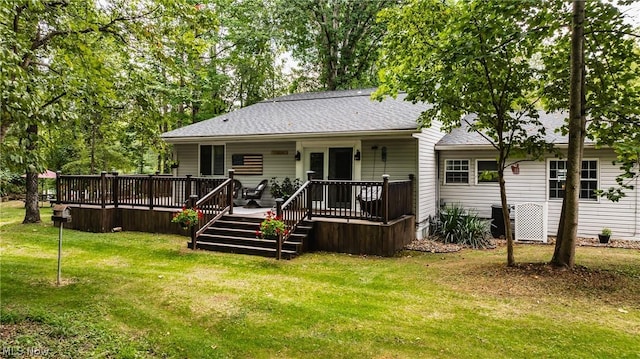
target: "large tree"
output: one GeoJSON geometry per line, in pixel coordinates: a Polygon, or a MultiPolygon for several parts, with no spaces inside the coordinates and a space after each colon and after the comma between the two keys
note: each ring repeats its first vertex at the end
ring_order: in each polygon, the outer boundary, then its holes
{"type": "Polygon", "coordinates": [[[433,120],[441,121],[446,131],[461,125],[461,117],[470,131],[475,131],[484,137],[497,151],[497,167],[503,216],[508,246],[507,265],[514,265],[513,243],[504,173],[513,158],[539,158],[548,148],[544,140],[545,128],[538,120],[537,99],[532,92],[539,69],[529,58],[538,51],[551,30],[544,24],[549,14],[535,6],[537,1],[506,2],[502,0],[483,0],[452,3],[432,0],[428,1],[411,1],[400,8],[385,11],[380,18],[389,26],[382,50],[379,94],[396,94],[402,90],[407,92],[407,100],[431,103],[432,107],[420,116],[420,126],[430,126],[433,120]]]}
{"type": "Polygon", "coordinates": [[[384,34],[384,25],[376,22],[376,15],[380,10],[397,5],[397,1],[391,0],[363,1],[339,0],[279,0],[276,14],[285,45],[291,50],[293,57],[301,63],[306,76],[318,79],[317,87],[328,90],[370,86],[376,83],[375,72],[375,64],[381,39],[384,34]]]}
{"type": "Polygon", "coordinates": [[[27,174],[27,202],[25,222],[36,222],[40,220],[37,204],[37,174],[47,166],[82,173],[96,173],[102,170],[129,170],[135,163],[144,172],[146,153],[157,152],[157,170],[168,170],[170,150],[158,136],[163,132],[225,112],[234,106],[250,104],[277,93],[282,86],[275,62],[272,22],[267,7],[259,0],[232,1],[228,0],[197,1],[193,0],[113,0],[105,2],[84,2],[45,0],[28,1],[0,0],[1,69],[2,95],[0,125],[0,150],[6,155],[1,162],[27,174]]]}
{"type": "Polygon", "coordinates": [[[77,59],[92,60],[90,47],[84,46],[85,38],[93,36],[115,37],[123,41],[122,32],[123,24],[145,16],[145,12],[123,2],[113,1],[101,6],[92,2],[42,1],[11,1],[5,0],[0,3],[0,35],[3,40],[0,52],[2,67],[2,101],[0,105],[0,145],[4,145],[6,136],[10,134],[20,139],[21,145],[13,148],[14,162],[20,164],[26,173],[26,206],[25,223],[39,222],[37,174],[43,169],[43,161],[39,150],[42,127],[64,123],[71,116],[63,104],[70,103],[69,96],[78,94],[78,83],[101,78],[100,72],[93,72],[96,66],[78,70],[73,67],[77,59]]]}
{"type": "Polygon", "coordinates": [[[541,92],[546,100],[547,107],[553,110],[569,108],[570,114],[567,127],[563,130],[569,133],[569,145],[567,155],[567,175],[564,198],[552,263],[561,267],[572,267],[575,262],[575,250],[577,235],[581,165],[585,138],[592,138],[598,146],[607,146],[616,151],[621,169],[618,179],[619,187],[598,191],[613,201],[624,195],[624,190],[633,188],[627,181],[637,175],[640,145],[640,78],[637,69],[640,58],[637,51],[639,34],[626,22],[618,4],[600,1],[573,1],[571,10],[564,3],[557,3],[555,10],[559,15],[551,23],[558,29],[557,40],[549,43],[546,51],[542,51],[542,59],[546,70],[541,79],[541,92]]]}

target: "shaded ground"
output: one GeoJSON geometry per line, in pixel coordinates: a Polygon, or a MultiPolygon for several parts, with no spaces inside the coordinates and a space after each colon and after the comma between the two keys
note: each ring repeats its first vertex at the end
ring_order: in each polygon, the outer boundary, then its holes
{"type": "MultiPolygon", "coordinates": [[[[460,251],[464,246],[456,244],[447,244],[428,238],[426,239],[416,239],[405,247],[404,249],[424,252],[437,253],[448,253],[460,251]]],[[[587,238],[579,237],[577,245],[580,246],[603,247],[633,249],[640,250],[640,241],[626,240],[618,240],[614,239],[606,244],[602,244],[595,238],[587,238]]],[[[532,242],[527,244],[538,245],[555,245],[555,237],[550,236],[548,243],[540,243],[532,242]]],[[[493,239],[492,241],[495,246],[505,246],[507,242],[503,239],[493,239]]]]}

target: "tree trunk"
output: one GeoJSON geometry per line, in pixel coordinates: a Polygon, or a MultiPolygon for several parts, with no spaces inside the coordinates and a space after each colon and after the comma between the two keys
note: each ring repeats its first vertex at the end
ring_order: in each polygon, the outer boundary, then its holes
{"type": "Polygon", "coordinates": [[[552,264],[559,267],[572,268],[575,262],[575,245],[577,237],[582,151],[585,134],[585,120],[583,104],[584,64],[584,49],[583,40],[584,30],[585,4],[584,0],[573,0],[573,15],[571,59],[570,99],[569,142],[567,160],[567,173],[565,185],[565,194],[561,216],[562,221],[557,234],[556,250],[552,259],[552,264]]]}
{"type": "Polygon", "coordinates": [[[507,266],[515,266],[514,251],[514,247],[512,231],[511,223],[510,218],[510,211],[507,202],[506,188],[506,184],[504,178],[504,169],[499,169],[498,173],[502,211],[503,221],[505,225],[505,233],[507,244],[507,266]]]}
{"type": "MultiPolygon", "coordinates": [[[[26,182],[25,217],[22,223],[40,223],[41,221],[38,203],[39,203],[38,192],[38,173],[35,166],[28,166],[26,172],[26,182]]],[[[29,125],[27,129],[27,135],[28,143],[26,148],[28,153],[33,153],[37,151],[38,129],[37,125],[29,125]]]]}

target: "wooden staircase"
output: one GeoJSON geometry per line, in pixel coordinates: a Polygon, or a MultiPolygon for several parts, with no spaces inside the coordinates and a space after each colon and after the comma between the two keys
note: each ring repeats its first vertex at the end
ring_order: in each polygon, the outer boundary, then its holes
{"type": "MultiPolygon", "coordinates": [[[[226,215],[217,221],[202,234],[198,237],[196,242],[197,248],[202,249],[221,252],[257,255],[267,257],[276,257],[276,241],[274,240],[256,238],[256,232],[263,219],[256,217],[249,217],[237,215],[226,215]]],[[[283,244],[282,249],[282,259],[292,259],[299,255],[307,248],[309,236],[312,232],[312,222],[301,222],[298,227],[283,244]]]]}

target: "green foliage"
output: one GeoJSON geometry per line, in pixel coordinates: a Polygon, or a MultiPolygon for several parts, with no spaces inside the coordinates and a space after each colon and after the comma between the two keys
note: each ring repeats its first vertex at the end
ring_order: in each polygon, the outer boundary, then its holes
{"type": "Polygon", "coordinates": [[[200,209],[194,208],[196,209],[188,208],[182,208],[181,210],[175,213],[172,218],[171,222],[180,224],[183,227],[192,227],[197,225],[199,219],[203,218],[204,214],[200,209]]]}
{"type": "Polygon", "coordinates": [[[611,236],[612,232],[609,228],[606,227],[602,229],[601,234],[604,236],[611,236]]]}
{"type": "Polygon", "coordinates": [[[14,173],[0,168],[0,197],[9,196],[7,195],[24,194],[24,180],[20,176],[20,174],[14,173]]]}
{"type": "Polygon", "coordinates": [[[475,214],[468,211],[458,205],[452,205],[439,210],[438,217],[429,217],[430,234],[437,240],[447,243],[454,243],[464,245],[473,248],[488,248],[492,246],[489,221],[485,219],[480,218],[475,214]]]}
{"type": "MultiPolygon", "coordinates": [[[[633,27],[626,19],[620,5],[625,5],[627,1],[585,1],[584,45],[585,77],[583,111],[587,118],[587,138],[595,141],[598,147],[612,147],[617,155],[616,164],[620,165],[620,175],[616,178],[617,186],[598,191],[598,194],[616,202],[625,195],[623,191],[634,188],[630,184],[638,174],[638,166],[640,135],[640,98],[640,73],[637,69],[640,65],[640,27],[633,27]]],[[[547,43],[540,57],[546,71],[540,76],[539,93],[548,109],[554,110],[569,108],[569,72],[568,59],[570,52],[569,24],[571,24],[570,11],[560,3],[555,8],[560,15],[549,20],[549,25],[558,28],[558,35],[554,41],[547,43]]],[[[566,134],[569,128],[565,127],[560,130],[566,134]]]]}
{"type": "Polygon", "coordinates": [[[335,0],[277,0],[276,15],[278,26],[283,33],[282,40],[287,48],[292,51],[293,57],[300,62],[303,67],[302,73],[296,75],[293,85],[301,86],[292,90],[310,90],[314,87],[330,90],[350,88],[360,88],[375,85],[375,63],[378,53],[380,39],[384,32],[384,25],[375,21],[376,14],[383,9],[396,6],[397,2],[389,0],[365,1],[335,0]],[[306,76],[311,73],[319,74],[318,83],[312,81],[306,76]]]}
{"type": "Polygon", "coordinates": [[[265,219],[261,223],[258,230],[256,232],[256,238],[267,238],[272,239],[277,238],[281,234],[286,236],[288,233],[287,227],[280,216],[276,216],[276,213],[270,210],[265,214],[265,219]]]}
{"type": "Polygon", "coordinates": [[[301,187],[302,183],[299,178],[292,180],[288,177],[284,178],[281,183],[277,180],[277,177],[272,177],[270,181],[270,192],[273,198],[281,198],[287,200],[292,195],[301,187]]]}

